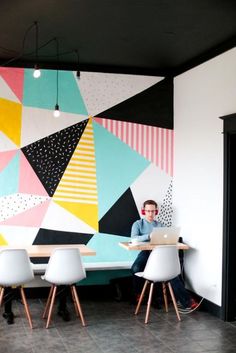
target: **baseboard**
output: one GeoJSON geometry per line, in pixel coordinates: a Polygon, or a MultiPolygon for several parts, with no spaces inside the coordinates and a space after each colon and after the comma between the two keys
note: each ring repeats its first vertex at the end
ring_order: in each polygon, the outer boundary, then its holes
{"type": "Polygon", "coordinates": [[[201,305],[202,305],[202,309],[221,319],[222,319],[222,308],[214,303],[213,303],[206,299],[204,299],[201,305]]]}
{"type": "MultiPolygon", "coordinates": [[[[223,319],[222,314],[222,308],[216,304],[204,298],[202,301],[201,306],[200,304],[199,310],[208,312],[209,313],[221,319],[223,319]]],[[[192,292],[191,293],[191,294],[199,303],[202,298],[196,294],[192,292]]]]}

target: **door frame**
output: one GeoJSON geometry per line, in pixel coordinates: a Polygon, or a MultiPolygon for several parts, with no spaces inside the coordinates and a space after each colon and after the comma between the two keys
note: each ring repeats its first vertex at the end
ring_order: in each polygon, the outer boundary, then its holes
{"type": "Polygon", "coordinates": [[[224,123],[224,151],[223,156],[224,160],[223,165],[223,232],[223,252],[222,275],[222,307],[221,316],[224,321],[234,321],[236,316],[236,306],[235,300],[236,294],[234,282],[235,272],[235,261],[236,256],[235,252],[236,246],[236,236],[233,235],[232,226],[233,221],[230,216],[231,212],[231,205],[230,201],[231,193],[230,183],[231,179],[231,148],[232,136],[236,138],[236,113],[221,117],[224,123]]]}

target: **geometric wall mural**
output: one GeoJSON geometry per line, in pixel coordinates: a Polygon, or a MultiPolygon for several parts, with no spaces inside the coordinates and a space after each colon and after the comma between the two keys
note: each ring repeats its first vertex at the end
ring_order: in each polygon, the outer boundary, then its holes
{"type": "Polygon", "coordinates": [[[160,222],[164,225],[168,227],[170,227],[172,224],[172,217],[173,213],[172,202],[172,179],[169,186],[169,187],[161,205],[160,208],[157,219],[160,222]]]}
{"type": "MultiPolygon", "coordinates": [[[[132,256],[118,247],[117,241],[125,240],[129,237],[132,223],[141,216],[140,211],[143,201],[152,198],[158,202],[160,210],[158,218],[164,225],[172,225],[173,136],[173,130],[162,127],[131,123],[127,112],[122,121],[114,121],[111,116],[93,117],[89,108],[94,112],[101,108],[105,111],[112,111],[112,103],[125,102],[124,107],[128,109],[132,96],[143,91],[152,85],[157,85],[161,78],[143,79],[137,77],[132,84],[132,77],[123,75],[109,74],[109,84],[105,90],[108,77],[103,78],[104,88],[99,88],[102,99],[101,105],[97,104],[96,89],[99,77],[103,77],[101,72],[83,77],[89,77],[89,83],[78,83],[75,73],[60,72],[60,84],[63,88],[62,111],[59,122],[53,120],[53,108],[55,104],[55,71],[45,70],[45,74],[39,81],[32,78],[32,70],[6,68],[0,71],[0,244],[20,245],[38,243],[66,243],[78,242],[90,245],[98,252],[96,259],[108,260],[118,261],[117,257],[129,260],[132,256]],[[112,99],[109,98],[109,87],[112,87],[112,77],[117,80],[112,91],[112,99]],[[120,86],[119,97],[115,97],[116,87],[120,86]],[[134,88],[137,81],[138,89],[134,88]],[[125,87],[124,93],[120,88],[125,87]]],[[[148,103],[148,89],[145,93],[145,99],[148,103]]],[[[86,261],[95,261],[87,257],[86,261]]]]}
{"type": "Polygon", "coordinates": [[[104,216],[104,215],[120,197],[142,172],[146,169],[150,162],[141,155],[132,149],[115,136],[95,122],[94,121],[95,150],[97,177],[98,193],[99,209],[99,219],[104,216]]]}
{"type": "Polygon", "coordinates": [[[117,121],[108,119],[100,118],[95,118],[96,123],[97,122],[107,129],[128,145],[133,149],[142,155],[148,160],[158,166],[168,174],[173,175],[173,130],[160,128],[156,127],[127,122],[117,121]]]}
{"type": "Polygon", "coordinates": [[[53,200],[61,206],[68,210],[73,214],[85,221],[96,230],[98,230],[98,202],[97,191],[96,168],[94,145],[94,136],[92,123],[92,119],[89,119],[88,123],[78,143],[63,175],[53,196],[53,200]]]}
{"type": "Polygon", "coordinates": [[[50,196],[52,196],[65,170],[70,159],[88,121],[82,121],[82,122],[67,128],[31,144],[22,148],[22,150],[37,175],[50,196]]]}
{"type": "Polygon", "coordinates": [[[77,232],[68,232],[58,231],[40,228],[35,238],[33,243],[34,245],[45,244],[66,244],[64,243],[71,244],[79,244],[77,243],[83,244],[87,244],[91,238],[92,238],[93,234],[81,234],[77,232]]]}
{"type": "Polygon", "coordinates": [[[129,187],[122,195],[113,205],[105,215],[100,219],[99,224],[99,231],[103,233],[107,233],[109,234],[129,236],[132,225],[139,217],[139,213],[134,201],[133,195],[129,187]],[[119,214],[119,217],[116,216],[119,214]]]}

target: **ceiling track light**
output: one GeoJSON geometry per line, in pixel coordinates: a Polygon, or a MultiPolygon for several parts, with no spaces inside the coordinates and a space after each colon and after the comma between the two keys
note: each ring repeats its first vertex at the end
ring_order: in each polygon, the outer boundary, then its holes
{"type": "MultiPolygon", "coordinates": [[[[76,54],[77,62],[73,67],[73,71],[76,71],[76,76],[79,80],[81,76],[80,68],[79,55],[77,48],[69,51],[66,51],[59,53],[58,46],[58,40],[54,37],[48,40],[47,42],[43,43],[39,46],[39,28],[38,21],[34,21],[26,30],[22,42],[22,47],[20,52],[15,52],[17,51],[7,48],[3,48],[7,52],[15,54],[15,56],[11,58],[4,62],[0,63],[0,67],[17,66],[17,64],[13,65],[13,62],[17,63],[20,59],[22,63],[22,58],[27,58],[27,65],[30,61],[30,68],[34,67],[33,73],[33,77],[37,79],[41,76],[41,72],[40,68],[41,66],[40,59],[44,60],[44,57],[51,58],[55,57],[55,55],[50,55],[39,57],[39,50],[49,45],[53,41],[57,41],[57,70],[59,70],[59,56],[63,55],[68,55],[73,53],[76,54]],[[28,52],[25,51],[27,38],[32,29],[35,29],[35,49],[28,52]],[[33,64],[32,62],[33,59],[33,64]]],[[[52,61],[53,65],[49,65],[49,69],[55,70],[54,66],[54,62],[52,61]]],[[[48,68],[47,64],[43,63],[44,68],[48,68]]]]}
{"type": "Polygon", "coordinates": [[[56,80],[56,100],[55,109],[53,114],[56,118],[60,116],[59,103],[58,104],[59,90],[59,45],[58,40],[59,39],[55,38],[56,44],[57,63],[56,80]]]}
{"type": "Polygon", "coordinates": [[[41,76],[41,72],[39,68],[38,61],[38,22],[36,21],[34,22],[35,30],[35,51],[36,63],[34,67],[33,77],[35,78],[39,78],[41,76]]]}
{"type": "Polygon", "coordinates": [[[41,76],[41,72],[37,64],[35,64],[34,68],[33,77],[35,78],[39,78],[41,76]]]}
{"type": "Polygon", "coordinates": [[[79,55],[78,50],[75,50],[75,52],[77,56],[77,67],[76,76],[79,80],[80,78],[80,73],[79,66],[80,68],[79,61],[79,55]]]}
{"type": "Polygon", "coordinates": [[[55,109],[53,113],[54,117],[56,117],[56,118],[60,116],[60,113],[59,106],[57,103],[55,106],[55,109]]]}

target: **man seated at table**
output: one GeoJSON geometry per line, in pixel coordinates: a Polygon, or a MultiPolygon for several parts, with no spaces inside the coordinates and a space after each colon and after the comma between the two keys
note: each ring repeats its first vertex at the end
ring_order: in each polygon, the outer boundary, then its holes
{"type": "MultiPolygon", "coordinates": [[[[140,241],[150,241],[150,234],[154,227],[162,227],[163,225],[155,219],[158,212],[158,207],[157,203],[153,200],[148,200],[143,203],[142,213],[144,217],[137,221],[132,225],[131,234],[131,238],[136,238],[140,241]]],[[[181,306],[179,309],[180,313],[190,313],[198,307],[198,303],[190,296],[189,292],[185,289],[184,284],[180,276],[179,276],[171,280],[171,284],[174,291],[175,296],[177,300],[181,306]]],[[[131,271],[133,275],[134,289],[137,302],[139,298],[144,284],[144,279],[135,275],[135,273],[143,271],[145,267],[151,251],[143,250],[138,255],[132,266],[131,271]]],[[[159,286],[156,286],[157,293],[160,293],[159,286]]]]}

